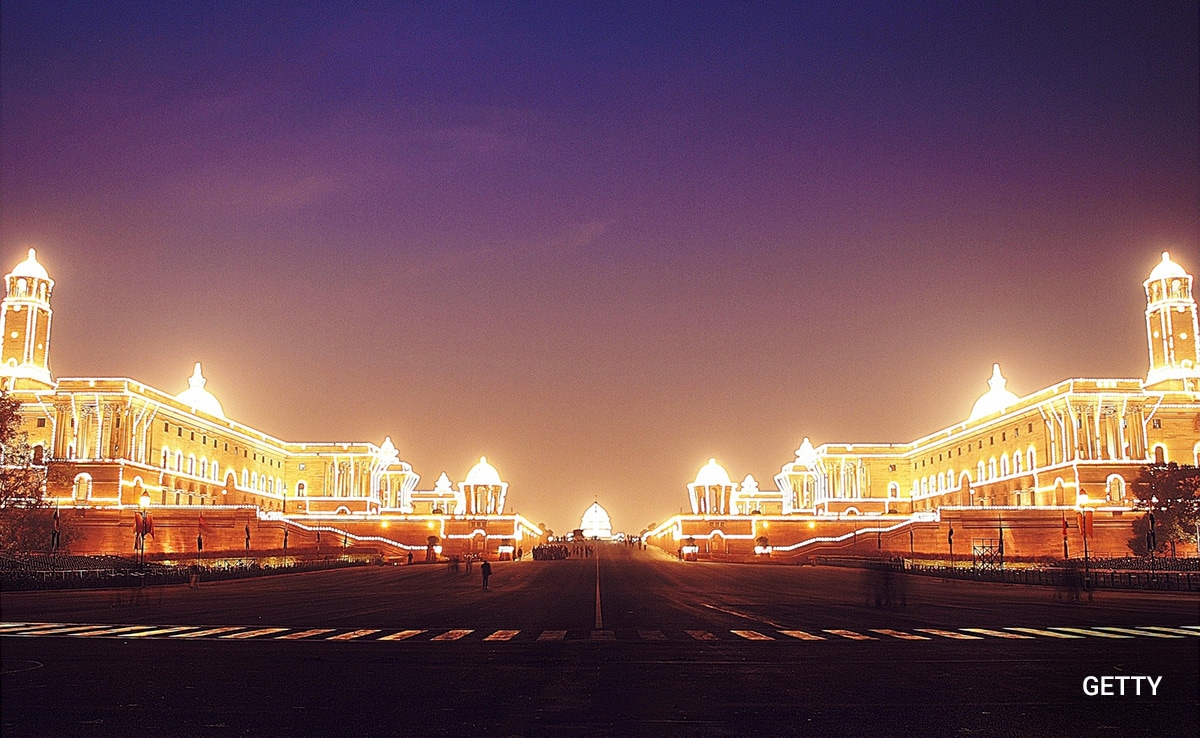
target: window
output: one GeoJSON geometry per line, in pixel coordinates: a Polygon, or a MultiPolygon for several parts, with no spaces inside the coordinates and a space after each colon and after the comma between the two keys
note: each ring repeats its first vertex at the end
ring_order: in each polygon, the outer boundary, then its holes
{"type": "Polygon", "coordinates": [[[36,427],[42,428],[46,427],[46,418],[38,418],[36,422],[36,427]]]}
{"type": "Polygon", "coordinates": [[[164,423],[164,432],[169,432],[169,423],[165,422],[164,423]]]}
{"type": "Polygon", "coordinates": [[[1161,419],[1155,417],[1152,421],[1152,428],[1157,429],[1161,429],[1162,425],[1161,424],[1161,419]]]}
{"type": "MultiPolygon", "coordinates": [[[[895,472],[896,470],[896,465],[894,464],[890,464],[888,468],[890,472],[895,472]]],[[[303,464],[301,464],[301,469],[303,469],[303,464]]]]}
{"type": "Polygon", "coordinates": [[[178,427],[177,430],[177,436],[182,437],[182,427],[178,427]]]}
{"type": "Polygon", "coordinates": [[[1031,433],[1033,432],[1033,424],[1032,422],[1028,424],[1028,432],[1031,433]]]}
{"type": "Polygon", "coordinates": [[[1002,432],[1002,442],[1006,441],[1006,432],[1002,432]]]}
{"type": "Polygon", "coordinates": [[[195,434],[196,433],[192,432],[190,434],[190,440],[193,441],[195,440],[195,434]]]}

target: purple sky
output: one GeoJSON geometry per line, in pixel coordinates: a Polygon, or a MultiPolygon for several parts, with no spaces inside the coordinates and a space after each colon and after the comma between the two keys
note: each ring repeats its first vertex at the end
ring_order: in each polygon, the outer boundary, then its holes
{"type": "Polygon", "coordinates": [[[33,244],[56,280],[52,368],[58,376],[128,376],[176,393],[199,360],[229,416],[289,440],[393,440],[429,488],[442,470],[458,481],[483,453],[501,470],[517,510],[560,531],[573,527],[595,497],[612,513],[616,528],[638,530],[686,505],[686,484],[712,455],[738,479],[752,472],[765,488],[801,441],[906,441],[964,419],[998,361],[1019,395],[1071,376],[1144,376],[1146,361],[1141,283],[1165,248],[1200,275],[1200,51],[1196,3],[853,4],[831,10],[764,4],[496,4],[290,3],[3,3],[0,68],[0,258],[11,268],[33,244]]]}

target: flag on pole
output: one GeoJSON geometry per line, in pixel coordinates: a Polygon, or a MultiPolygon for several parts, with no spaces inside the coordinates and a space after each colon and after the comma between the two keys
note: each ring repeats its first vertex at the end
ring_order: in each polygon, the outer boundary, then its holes
{"type": "Polygon", "coordinates": [[[953,525],[951,522],[948,534],[948,543],[952,545],[955,533],[954,530],[953,525]]]}
{"type": "Polygon", "coordinates": [[[152,516],[147,511],[144,515],[144,520],[143,524],[144,530],[144,534],[151,537],[154,537],[152,516]]]}
{"type": "Polygon", "coordinates": [[[1000,557],[1004,555],[1004,530],[1003,526],[1002,517],[999,518],[999,544],[998,548],[1000,557]]]}
{"type": "Polygon", "coordinates": [[[139,537],[144,535],[144,526],[142,514],[143,513],[135,511],[134,528],[135,526],[135,535],[139,537]]]}

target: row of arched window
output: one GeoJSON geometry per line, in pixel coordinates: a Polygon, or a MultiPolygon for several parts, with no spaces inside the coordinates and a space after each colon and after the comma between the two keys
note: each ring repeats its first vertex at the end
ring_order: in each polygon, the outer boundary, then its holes
{"type": "MultiPolygon", "coordinates": [[[[197,460],[194,454],[189,454],[186,458],[180,450],[172,451],[164,445],[161,455],[161,463],[164,470],[184,473],[220,483],[222,483],[218,461],[214,460],[210,461],[203,457],[197,460]]],[[[242,468],[240,488],[269,493],[284,493],[286,486],[281,478],[258,474],[242,468]]],[[[236,477],[236,472],[230,469],[230,473],[236,477]]]]}
{"type": "MultiPolygon", "coordinates": [[[[1005,455],[990,458],[985,466],[983,461],[978,462],[975,477],[976,483],[989,481],[1002,477],[1019,474],[1036,469],[1036,449],[1031,446],[1026,452],[1014,451],[1011,458],[1005,455]]],[[[941,473],[927,476],[913,481],[913,496],[927,495],[949,490],[955,489],[956,481],[953,468],[941,473]]]]}

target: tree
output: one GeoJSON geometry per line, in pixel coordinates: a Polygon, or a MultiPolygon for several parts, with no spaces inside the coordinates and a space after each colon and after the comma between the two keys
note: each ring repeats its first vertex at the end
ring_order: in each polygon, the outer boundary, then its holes
{"type": "Polygon", "coordinates": [[[1200,467],[1170,463],[1144,466],[1132,487],[1135,498],[1135,508],[1146,511],[1148,515],[1140,516],[1133,524],[1134,537],[1129,540],[1129,549],[1140,555],[1166,553],[1172,549],[1173,544],[1186,542],[1195,543],[1197,521],[1200,510],[1200,467]]]}
{"type": "MultiPolygon", "coordinates": [[[[25,432],[21,430],[20,402],[0,389],[0,550],[6,553],[44,551],[51,549],[55,525],[59,524],[59,534],[63,534],[61,519],[57,524],[45,494],[47,467],[36,461],[25,432]]],[[[60,545],[66,540],[62,535],[60,545]]]]}

